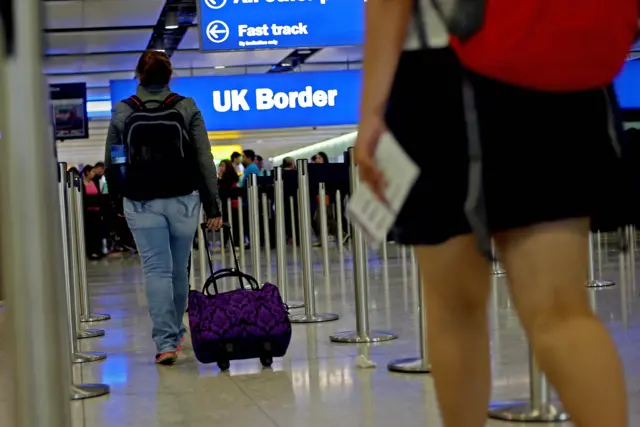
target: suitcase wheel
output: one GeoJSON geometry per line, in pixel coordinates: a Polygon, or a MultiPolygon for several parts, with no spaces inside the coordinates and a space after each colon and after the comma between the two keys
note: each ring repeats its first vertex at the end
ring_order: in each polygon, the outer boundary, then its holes
{"type": "Polygon", "coordinates": [[[217,364],[220,370],[224,372],[224,371],[228,371],[230,368],[230,362],[227,360],[220,360],[222,361],[218,361],[217,364]]]}
{"type": "Polygon", "coordinates": [[[264,356],[260,358],[261,363],[263,367],[267,368],[271,367],[273,362],[273,358],[270,356],[264,356]]]}

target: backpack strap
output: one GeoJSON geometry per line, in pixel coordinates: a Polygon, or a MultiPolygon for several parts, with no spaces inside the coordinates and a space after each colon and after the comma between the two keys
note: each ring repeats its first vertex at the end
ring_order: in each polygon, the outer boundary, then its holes
{"type": "Polygon", "coordinates": [[[423,9],[421,4],[421,0],[414,0],[413,4],[414,8],[413,12],[415,29],[416,29],[421,49],[428,49],[428,42],[426,28],[424,21],[423,9]]]}
{"type": "Polygon", "coordinates": [[[144,104],[142,100],[140,98],[135,95],[132,96],[122,101],[125,104],[129,106],[132,110],[136,111],[140,111],[144,109],[144,104]]]}
{"type": "Polygon", "coordinates": [[[170,93],[165,99],[161,105],[165,108],[173,108],[179,103],[185,99],[185,97],[175,93],[170,93]]]}

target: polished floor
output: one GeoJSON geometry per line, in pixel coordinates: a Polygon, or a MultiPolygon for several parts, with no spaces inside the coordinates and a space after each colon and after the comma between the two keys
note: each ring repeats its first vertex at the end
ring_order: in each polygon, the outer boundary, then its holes
{"type": "MultiPolygon", "coordinates": [[[[395,374],[387,371],[386,364],[392,359],[417,355],[416,306],[417,292],[412,283],[412,266],[408,253],[403,260],[401,249],[390,245],[387,264],[371,251],[369,267],[371,328],[392,329],[400,335],[399,339],[370,347],[330,343],[328,336],[336,331],[352,329],[355,325],[351,259],[347,253],[344,261],[333,251],[329,280],[324,280],[320,250],[315,251],[316,300],[319,312],[340,313],[340,321],[314,325],[294,325],[294,337],[287,357],[274,363],[273,369],[263,370],[257,360],[233,362],[230,373],[221,373],[216,366],[198,364],[188,346],[178,364],[172,367],[158,367],[153,364],[154,347],[149,335],[150,327],[138,258],[125,255],[90,264],[89,276],[93,311],[112,314],[112,320],[92,326],[107,329],[106,337],[81,341],[81,349],[108,352],[108,361],[74,368],[75,381],[108,383],[113,388],[110,396],[72,403],[73,427],[203,427],[218,426],[241,427],[378,427],[441,426],[431,376],[421,374],[395,374]],[[374,369],[356,367],[355,358],[362,353],[378,365],[374,369]]],[[[617,255],[609,250],[602,260],[603,276],[617,282],[617,286],[592,292],[598,313],[610,326],[624,359],[630,391],[632,426],[640,426],[640,307],[634,281],[620,281],[617,255]]],[[[528,393],[527,346],[501,280],[497,280],[491,306],[494,399],[499,400],[526,398],[528,393]]],[[[302,299],[301,275],[290,256],[290,299],[302,299]]],[[[5,368],[0,377],[0,421],[7,418],[7,401],[11,393],[5,368]]],[[[488,420],[487,426],[520,425],[488,420]]],[[[268,274],[265,266],[262,271],[265,279],[268,274]]]]}

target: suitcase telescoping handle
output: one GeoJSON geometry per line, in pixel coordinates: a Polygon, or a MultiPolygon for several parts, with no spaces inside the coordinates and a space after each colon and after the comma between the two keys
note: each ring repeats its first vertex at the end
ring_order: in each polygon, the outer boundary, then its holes
{"type": "Polygon", "coordinates": [[[238,271],[232,268],[225,269],[219,270],[207,279],[203,287],[202,293],[207,296],[213,296],[219,294],[218,285],[218,280],[228,277],[239,277],[240,285],[239,289],[244,289],[243,284],[243,279],[247,281],[251,287],[252,290],[259,290],[259,285],[256,279],[249,275],[238,271]],[[211,293],[210,289],[212,285],[215,293],[211,293]]]}
{"type": "MultiPolygon", "coordinates": [[[[247,274],[240,271],[239,263],[235,249],[235,244],[229,224],[225,223],[221,227],[227,232],[223,235],[228,237],[234,258],[235,268],[228,268],[217,271],[214,271],[210,254],[207,245],[205,245],[206,250],[205,251],[210,271],[210,276],[204,284],[202,292],[206,295],[212,295],[208,288],[213,285],[216,294],[219,293],[217,285],[217,281],[223,278],[230,277],[238,277],[241,290],[245,288],[243,279],[248,282],[252,290],[259,290],[259,284],[255,278],[247,274]]],[[[206,224],[201,224],[202,235],[206,242],[206,238],[207,228],[206,224]]],[[[227,239],[225,238],[222,246],[223,250],[227,239]]]]}

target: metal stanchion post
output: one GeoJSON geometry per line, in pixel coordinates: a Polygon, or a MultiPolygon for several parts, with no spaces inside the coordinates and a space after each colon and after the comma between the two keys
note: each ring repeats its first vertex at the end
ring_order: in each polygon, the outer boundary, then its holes
{"type": "Polygon", "coordinates": [[[284,189],[282,171],[281,166],[274,169],[274,186],[275,208],[276,255],[277,259],[277,283],[283,300],[289,308],[300,308],[304,307],[304,303],[296,301],[289,301],[288,292],[287,261],[286,236],[285,225],[285,218],[286,214],[284,200],[284,189]]]}
{"type": "Polygon", "coordinates": [[[82,329],[80,326],[80,280],[80,257],[86,257],[86,253],[79,251],[79,237],[80,235],[77,211],[75,207],[78,203],[77,199],[80,197],[78,189],[81,184],[80,177],[70,175],[69,179],[71,184],[68,188],[67,207],[67,211],[70,225],[69,244],[71,255],[71,270],[72,276],[73,314],[75,319],[77,338],[82,339],[100,337],[105,335],[105,331],[97,329],[82,329]]]}
{"type": "Polygon", "coordinates": [[[302,261],[303,283],[305,314],[293,315],[290,319],[292,323],[315,323],[338,320],[340,316],[330,313],[316,313],[314,283],[314,276],[312,260],[311,239],[311,216],[309,202],[309,182],[307,164],[306,158],[297,160],[299,192],[299,201],[298,208],[300,215],[300,244],[302,256],[302,261]]]}
{"type": "Polygon", "coordinates": [[[231,228],[230,227],[228,231],[224,228],[220,228],[219,232],[220,238],[220,243],[221,263],[221,267],[224,268],[226,267],[226,252],[227,238],[226,234],[227,232],[231,232],[231,228]]]}
{"type": "MultiPolygon", "coordinates": [[[[367,256],[364,236],[360,227],[352,227],[354,270],[354,277],[356,308],[356,331],[349,331],[339,332],[330,336],[331,342],[350,343],[367,343],[388,341],[398,338],[396,334],[390,331],[386,331],[370,330],[369,319],[367,268],[367,256]]],[[[349,147],[349,152],[351,161],[350,166],[350,175],[351,193],[352,195],[359,185],[358,170],[353,153],[353,147],[349,147]]]]}
{"type": "Polygon", "coordinates": [[[290,215],[291,223],[292,244],[294,248],[294,257],[296,257],[298,243],[297,242],[296,222],[295,205],[295,201],[293,196],[289,196],[290,215]]]}
{"type": "Polygon", "coordinates": [[[69,205],[68,200],[68,190],[71,184],[67,171],[67,163],[58,163],[59,183],[59,198],[62,238],[61,238],[65,284],[65,299],[67,311],[67,324],[69,332],[70,349],[71,359],[72,363],[85,363],[103,360],[107,357],[105,353],[91,352],[80,352],[78,348],[77,335],[78,324],[76,323],[77,319],[75,315],[76,311],[74,305],[75,300],[71,260],[70,236],[67,210],[69,205]]]}
{"type": "Polygon", "coordinates": [[[325,280],[330,277],[330,268],[328,234],[327,205],[326,204],[326,191],[324,183],[319,183],[319,200],[320,226],[320,232],[321,246],[323,258],[323,269],[325,280]]]}
{"type": "Polygon", "coordinates": [[[76,216],[78,223],[78,239],[79,265],[79,271],[81,298],[81,322],[89,323],[109,320],[111,316],[107,314],[96,314],[92,313],[91,308],[90,297],[88,287],[88,280],[86,260],[86,251],[84,231],[85,230],[84,221],[83,188],[83,183],[80,179],[78,189],[79,193],[75,207],[76,211],[76,216]]]}
{"type": "MultiPolygon", "coordinates": [[[[199,267],[200,281],[203,285],[209,275],[208,259],[205,251],[209,250],[208,242],[206,240],[206,233],[202,233],[200,226],[198,226],[197,238],[198,240],[198,255],[199,267]]],[[[205,223],[205,216],[204,209],[200,206],[199,219],[199,224],[205,223]]]]}
{"type": "Polygon", "coordinates": [[[261,194],[261,198],[263,213],[262,217],[263,219],[263,231],[265,244],[266,266],[267,272],[267,276],[266,280],[271,283],[272,279],[272,267],[271,248],[270,225],[270,217],[271,207],[266,193],[261,194]]]}
{"type": "Polygon", "coordinates": [[[337,229],[337,234],[336,238],[338,243],[338,250],[340,254],[344,254],[344,237],[343,224],[342,201],[341,194],[340,190],[336,190],[336,207],[337,229]]]}
{"type": "Polygon", "coordinates": [[[597,230],[596,234],[596,238],[598,262],[598,277],[602,277],[603,261],[603,256],[602,239],[601,232],[597,230]]]}
{"type": "Polygon", "coordinates": [[[258,186],[257,175],[253,174],[247,177],[248,204],[249,224],[249,236],[251,248],[252,266],[252,273],[259,283],[262,283],[261,270],[261,261],[260,252],[261,248],[260,235],[259,199],[259,190],[258,186]]]}
{"type": "MultiPolygon", "coordinates": [[[[419,314],[418,333],[419,347],[420,353],[419,357],[405,358],[391,361],[387,366],[389,371],[402,373],[431,373],[431,366],[428,355],[426,334],[427,330],[427,314],[424,290],[420,279],[413,278],[412,286],[417,287],[417,300],[419,314]]],[[[418,268],[414,266],[414,272],[418,268]]],[[[412,277],[415,275],[412,271],[412,277]]]]}
{"type": "Polygon", "coordinates": [[[635,289],[636,277],[636,229],[634,225],[627,226],[628,239],[629,243],[628,250],[629,265],[630,277],[630,282],[632,289],[635,289]]]}
{"type": "Polygon", "coordinates": [[[195,285],[196,281],[195,276],[194,255],[194,252],[193,247],[190,252],[189,267],[189,284],[190,290],[194,290],[196,289],[195,285]]]}
{"type": "Polygon", "coordinates": [[[589,232],[588,245],[589,267],[589,274],[588,278],[587,287],[592,288],[600,288],[614,286],[614,282],[606,280],[596,279],[595,270],[595,259],[593,245],[594,247],[593,233],[589,232]]]}
{"type": "Polygon", "coordinates": [[[233,212],[232,204],[232,200],[229,196],[226,201],[227,206],[228,220],[229,227],[228,230],[221,229],[221,237],[223,249],[222,250],[222,266],[224,269],[227,265],[225,259],[226,256],[225,251],[226,246],[228,245],[230,249],[230,260],[233,265],[233,252],[236,248],[233,248],[231,243],[234,239],[233,212]],[[229,233],[229,236],[228,236],[224,233],[229,233]]]}
{"type": "Polygon", "coordinates": [[[245,235],[244,228],[244,212],[243,201],[242,197],[238,197],[238,219],[239,241],[235,244],[239,246],[240,258],[240,264],[242,271],[246,271],[245,235]]]}
{"type": "Polygon", "coordinates": [[[383,276],[385,286],[388,286],[389,277],[388,266],[388,250],[387,239],[384,239],[382,243],[382,247],[381,252],[383,264],[383,276]]]}
{"type": "Polygon", "coordinates": [[[552,402],[550,388],[546,378],[540,370],[531,352],[530,353],[530,397],[528,401],[497,403],[492,403],[489,410],[489,417],[492,418],[506,421],[527,422],[560,422],[569,420],[569,415],[558,405],[552,402]]]}
{"type": "Polygon", "coordinates": [[[498,256],[498,254],[495,248],[495,243],[493,239],[491,241],[492,267],[492,275],[498,276],[502,276],[506,275],[506,273],[504,269],[502,269],[498,256]]]}

